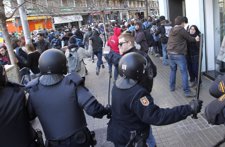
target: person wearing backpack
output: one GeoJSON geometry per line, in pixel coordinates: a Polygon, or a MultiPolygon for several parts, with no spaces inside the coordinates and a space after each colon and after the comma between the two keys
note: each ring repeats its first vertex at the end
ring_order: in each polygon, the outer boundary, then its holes
{"type": "Polygon", "coordinates": [[[162,49],[163,61],[163,65],[167,66],[168,64],[168,60],[167,49],[167,45],[169,34],[172,28],[172,27],[168,20],[163,20],[159,23],[161,24],[156,34],[159,35],[160,33],[160,40],[162,49]]]}
{"type": "MultiPolygon", "coordinates": [[[[68,72],[71,73],[75,72],[77,73],[85,80],[86,73],[86,69],[85,64],[83,60],[85,58],[87,58],[91,56],[93,52],[93,48],[92,47],[91,42],[90,40],[88,50],[85,49],[81,47],[79,47],[73,42],[69,42],[69,45],[66,50],[65,53],[67,61],[68,68],[68,72]]],[[[71,39],[70,41],[72,41],[71,39]]]]}
{"type": "Polygon", "coordinates": [[[91,45],[93,49],[94,55],[96,55],[98,59],[97,64],[96,71],[96,75],[99,75],[101,66],[101,64],[104,69],[102,58],[102,54],[103,42],[99,35],[100,35],[98,31],[96,29],[95,31],[94,29],[93,34],[90,38],[91,44],[89,44],[89,46],[91,45]]]}

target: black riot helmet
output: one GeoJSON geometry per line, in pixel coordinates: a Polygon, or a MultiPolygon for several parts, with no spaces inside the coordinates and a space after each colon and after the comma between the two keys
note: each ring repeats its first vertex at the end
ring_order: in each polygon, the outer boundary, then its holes
{"type": "Polygon", "coordinates": [[[39,59],[39,66],[41,73],[41,74],[45,75],[48,74],[66,74],[67,72],[67,61],[66,57],[63,52],[57,49],[49,49],[45,51],[41,54],[41,55],[39,59]]]}
{"type": "Polygon", "coordinates": [[[0,87],[4,87],[6,83],[6,75],[3,65],[0,65],[0,87]]]}
{"type": "Polygon", "coordinates": [[[122,77],[130,79],[137,80],[137,81],[141,79],[145,73],[146,69],[147,62],[145,58],[145,57],[140,54],[135,52],[125,54],[120,60],[119,63],[119,73],[122,77]]]}

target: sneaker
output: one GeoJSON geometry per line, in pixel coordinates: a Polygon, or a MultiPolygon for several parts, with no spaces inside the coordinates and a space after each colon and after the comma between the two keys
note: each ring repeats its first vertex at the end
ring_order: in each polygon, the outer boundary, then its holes
{"type": "Polygon", "coordinates": [[[99,75],[100,69],[99,67],[96,67],[96,75],[99,75]]]}
{"type": "Polygon", "coordinates": [[[94,63],[94,60],[92,58],[92,63],[94,63]]]}
{"type": "Polygon", "coordinates": [[[102,64],[102,68],[105,68],[104,64],[102,64]]]}
{"type": "Polygon", "coordinates": [[[184,94],[185,97],[195,97],[197,95],[191,91],[189,92],[184,94]]]}

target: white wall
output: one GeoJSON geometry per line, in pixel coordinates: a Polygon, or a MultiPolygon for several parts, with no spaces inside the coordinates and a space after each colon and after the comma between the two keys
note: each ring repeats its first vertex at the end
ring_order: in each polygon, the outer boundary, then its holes
{"type": "Polygon", "coordinates": [[[214,70],[215,68],[215,62],[214,43],[215,43],[214,38],[214,26],[213,22],[214,18],[213,11],[213,0],[205,0],[205,5],[206,5],[205,9],[205,13],[204,11],[203,0],[187,0],[185,1],[186,9],[186,15],[189,21],[189,25],[196,25],[203,34],[207,36],[204,37],[204,39],[207,39],[203,41],[205,42],[203,48],[203,59],[202,66],[203,71],[205,71],[205,59],[207,59],[208,71],[209,70],[214,70]],[[205,56],[205,49],[207,53],[207,58],[205,56]],[[206,19],[204,22],[204,15],[206,16],[205,19],[206,19]],[[204,24],[205,21],[205,26],[204,24]]]}
{"type": "Polygon", "coordinates": [[[206,18],[205,22],[207,23],[205,25],[206,29],[205,27],[206,33],[205,32],[206,36],[206,48],[208,56],[207,55],[208,61],[208,70],[214,70],[215,68],[215,55],[214,50],[215,52],[214,47],[215,41],[214,30],[215,26],[214,25],[214,21],[213,0],[205,0],[205,6],[206,4],[205,10],[205,14],[206,18]]]}
{"type": "Polygon", "coordinates": [[[169,17],[168,11],[169,13],[168,6],[168,0],[158,0],[159,4],[159,15],[161,16],[162,15],[166,17],[167,20],[169,17]]]}

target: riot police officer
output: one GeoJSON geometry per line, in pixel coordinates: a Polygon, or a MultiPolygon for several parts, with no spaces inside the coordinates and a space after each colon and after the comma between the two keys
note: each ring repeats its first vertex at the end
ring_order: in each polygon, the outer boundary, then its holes
{"type": "Polygon", "coordinates": [[[116,82],[112,90],[112,117],[109,122],[108,126],[107,139],[115,144],[116,147],[124,147],[129,145],[137,147],[146,147],[146,139],[148,135],[150,124],[159,126],[174,123],[184,119],[188,116],[192,114],[196,114],[200,112],[202,105],[202,101],[198,100],[194,100],[190,102],[190,104],[175,107],[171,108],[161,108],[154,104],[152,97],[146,89],[139,83],[145,74],[147,66],[147,60],[143,56],[138,53],[133,52],[125,55],[120,59],[119,66],[119,74],[120,76],[116,82]]]}
{"type": "Polygon", "coordinates": [[[47,147],[88,147],[93,144],[93,140],[90,132],[88,128],[83,110],[84,109],[87,114],[97,118],[101,118],[109,112],[106,108],[102,106],[88,90],[88,89],[82,86],[83,79],[79,75],[75,73],[64,76],[67,72],[66,59],[65,55],[60,50],[54,49],[50,49],[42,53],[39,60],[39,66],[42,76],[30,82],[27,86],[29,93],[28,103],[28,107],[30,119],[33,119],[37,116],[39,119],[44,131],[47,141],[47,147]]]}
{"type": "Polygon", "coordinates": [[[153,84],[153,79],[157,74],[157,69],[156,67],[148,55],[148,54],[143,51],[137,50],[135,46],[135,41],[133,36],[129,33],[124,33],[119,36],[119,50],[121,55],[124,55],[131,52],[136,52],[142,55],[147,61],[147,70],[143,76],[143,77],[140,82],[141,85],[149,92],[151,92],[153,84]]]}
{"type": "MultiPolygon", "coordinates": [[[[119,36],[119,50],[121,55],[124,55],[128,53],[134,52],[138,53],[144,57],[146,59],[147,63],[147,70],[140,81],[139,84],[145,88],[149,93],[152,91],[153,81],[154,78],[157,74],[157,69],[156,67],[146,52],[142,51],[136,49],[134,41],[135,41],[135,38],[129,33],[124,33],[119,36]]],[[[151,146],[155,146],[156,144],[156,142],[154,137],[152,134],[152,128],[150,128],[150,132],[147,141],[150,147],[151,146]]],[[[148,49],[143,49],[146,50],[148,49]]]]}
{"type": "MultiPolygon", "coordinates": [[[[205,114],[207,122],[213,125],[217,125],[224,124],[225,122],[225,75],[222,76],[218,76],[215,81],[214,81],[210,87],[209,91],[212,96],[217,99],[212,101],[207,105],[205,109],[205,114]]],[[[218,147],[225,142],[225,137],[215,145],[214,146],[214,147],[218,147]]]]}
{"type": "Polygon", "coordinates": [[[36,147],[35,136],[35,132],[30,125],[26,111],[25,102],[26,101],[23,87],[20,85],[7,81],[6,73],[3,66],[1,64],[0,67],[0,117],[0,146],[3,147],[36,147]]]}
{"type": "Polygon", "coordinates": [[[217,125],[224,124],[225,122],[225,75],[221,76],[218,76],[215,81],[214,81],[210,87],[209,91],[212,96],[217,99],[214,100],[207,105],[205,109],[205,115],[207,120],[210,124],[217,125]]]}

